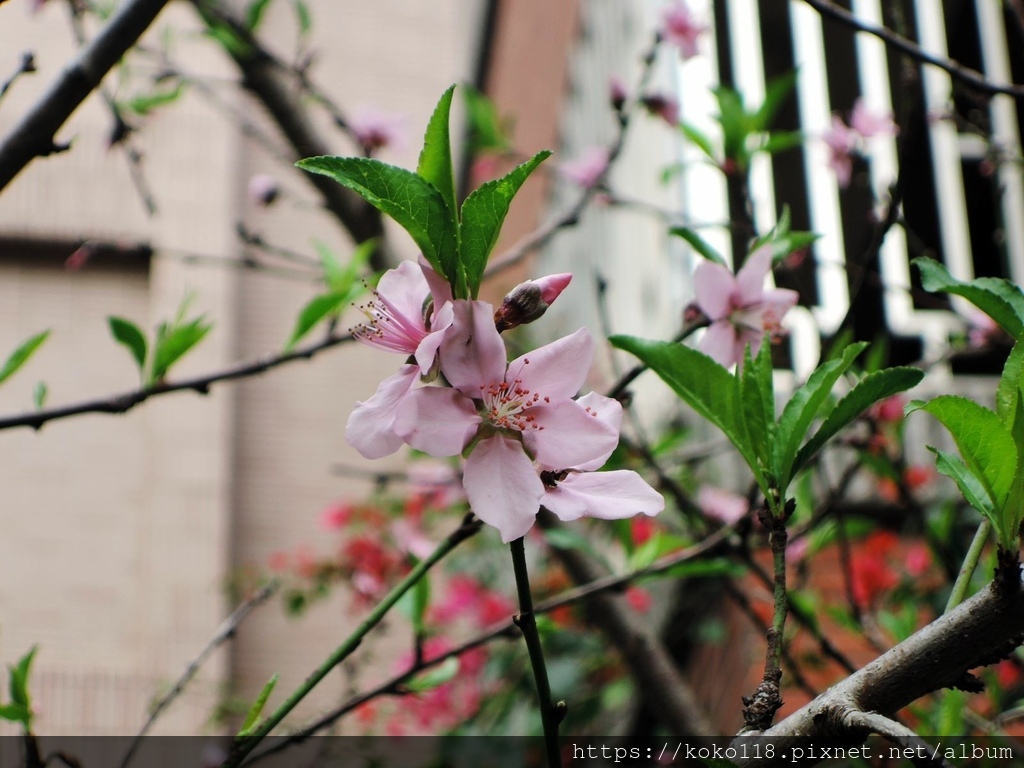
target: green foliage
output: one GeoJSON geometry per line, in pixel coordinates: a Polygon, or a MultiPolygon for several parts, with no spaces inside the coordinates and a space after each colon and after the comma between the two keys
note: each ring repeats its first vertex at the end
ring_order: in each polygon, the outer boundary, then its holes
{"type": "Polygon", "coordinates": [[[669,234],[679,237],[686,241],[699,255],[708,260],[723,266],[728,266],[723,256],[700,236],[695,230],[687,227],[674,227],[669,230],[669,234]]]}
{"type": "Polygon", "coordinates": [[[33,355],[49,337],[50,330],[46,330],[31,337],[16,348],[8,357],[0,369],[0,384],[15,374],[33,355]]]}
{"type": "Polygon", "coordinates": [[[310,158],[297,162],[298,167],[311,172],[327,176],[359,194],[378,210],[390,216],[407,231],[432,267],[455,287],[460,282],[457,258],[457,233],[454,215],[441,193],[432,183],[415,173],[368,158],[324,156],[310,158]]]}
{"type": "Polygon", "coordinates": [[[444,661],[410,680],[403,686],[409,691],[415,693],[422,693],[433,689],[452,681],[460,671],[460,664],[457,657],[449,657],[444,661]]]}
{"type": "Polygon", "coordinates": [[[756,239],[749,248],[751,252],[766,244],[770,244],[772,248],[773,261],[780,259],[797,250],[808,247],[821,237],[817,233],[791,230],[791,216],[789,208],[786,204],[775,227],[768,233],[756,239]]]}
{"type": "Polygon", "coordinates": [[[492,100],[471,85],[465,84],[460,87],[465,103],[469,128],[468,139],[470,151],[474,153],[483,153],[487,152],[502,153],[511,151],[512,145],[509,136],[510,125],[508,120],[504,120],[500,117],[492,100]]]}
{"type": "Polygon", "coordinates": [[[184,85],[179,82],[170,87],[165,87],[119,102],[118,105],[122,110],[131,112],[140,116],[147,116],[157,108],[171,104],[178,100],[185,90],[184,85]]]}
{"type": "Polygon", "coordinates": [[[430,603],[431,593],[429,575],[425,575],[407,592],[402,596],[397,605],[401,613],[410,621],[415,636],[419,638],[423,637],[425,633],[425,616],[430,603]]]}
{"type": "Polygon", "coordinates": [[[44,406],[48,395],[48,388],[44,381],[38,381],[33,391],[33,402],[34,406],[37,410],[41,410],[44,406]]]}
{"type": "Polygon", "coordinates": [[[299,29],[300,36],[307,36],[312,28],[312,16],[307,3],[303,0],[295,0],[293,5],[299,29]]]}
{"type": "Polygon", "coordinates": [[[8,665],[9,679],[9,692],[10,702],[6,704],[0,704],[0,719],[21,724],[26,731],[30,729],[33,716],[31,705],[31,698],[28,686],[28,679],[32,663],[39,646],[33,646],[17,663],[8,665]]]}
{"type": "Polygon", "coordinates": [[[321,258],[324,282],[328,290],[312,298],[301,310],[292,333],[285,346],[285,352],[289,351],[314,328],[324,320],[336,321],[344,307],[359,297],[365,290],[359,279],[376,245],[376,238],[361,243],[354,251],[347,265],[342,265],[330,249],[318,241],[315,245],[321,258]]]}
{"type": "Polygon", "coordinates": [[[462,222],[461,229],[460,256],[470,294],[474,299],[477,295],[487,261],[497,241],[500,231],[513,199],[522,185],[536,167],[550,155],[550,151],[542,151],[501,178],[484,183],[466,198],[462,206],[461,213],[462,222]]]}
{"type": "Polygon", "coordinates": [[[245,10],[245,26],[250,32],[255,33],[258,29],[263,19],[264,13],[269,6],[271,0],[251,0],[245,10]]]}
{"type": "MultiPolygon", "coordinates": [[[[991,521],[1001,546],[1015,550],[1021,518],[1021,455],[1024,444],[1020,434],[1024,423],[1020,398],[1016,398],[1011,411],[1005,404],[1002,413],[996,413],[966,398],[950,395],[941,395],[927,402],[915,401],[908,405],[907,414],[919,409],[928,412],[941,422],[951,434],[960,453],[961,459],[935,448],[937,470],[952,479],[971,506],[991,521]]],[[[1010,372],[1016,371],[1019,392],[1019,371],[1014,364],[1010,372]]]]}
{"type": "Polygon", "coordinates": [[[711,138],[694,126],[686,123],[679,125],[684,136],[698,147],[711,161],[720,166],[731,165],[738,171],[745,172],[749,167],[752,156],[758,152],[776,153],[801,145],[804,139],[801,133],[793,131],[771,131],[771,127],[782,104],[791,92],[795,84],[796,72],[792,71],[772,80],[767,85],[765,99],[757,109],[747,109],[740,91],[727,86],[719,86],[712,91],[718,103],[719,112],[715,119],[720,127],[722,139],[722,154],[726,164],[718,157],[711,138]]]}
{"type": "Polygon", "coordinates": [[[383,213],[390,216],[408,232],[433,269],[449,283],[456,298],[476,297],[489,254],[494,246],[512,199],[528,176],[551,153],[541,152],[500,179],[485,183],[467,198],[460,212],[457,206],[449,136],[449,115],[454,85],[443,95],[429,121],[416,173],[392,166],[371,158],[315,157],[299,161],[298,167],[331,178],[357,193],[383,213]]]}
{"type": "Polygon", "coordinates": [[[986,277],[979,278],[966,282],[954,278],[942,264],[932,259],[921,257],[913,260],[920,272],[923,286],[926,290],[933,292],[943,292],[964,297],[988,315],[1016,340],[1024,337],[1024,294],[1019,286],[1006,279],[986,277]]]}
{"type": "Polygon", "coordinates": [[[261,690],[248,711],[241,727],[236,735],[236,739],[243,739],[255,733],[261,722],[261,716],[267,701],[278,681],[278,674],[275,673],[268,681],[261,690]]]}
{"type": "Polygon", "coordinates": [[[848,348],[840,359],[824,363],[794,394],[776,421],[769,345],[765,343],[756,357],[747,354],[740,372],[735,376],[709,357],[681,344],[645,340],[626,336],[614,336],[610,340],[613,345],[635,355],[656,373],[696,412],[721,429],[750,467],[756,481],[770,504],[785,496],[788,486],[800,471],[828,441],[875,403],[918,384],[924,373],[916,368],[889,368],[866,375],[855,384],[847,395],[834,404],[829,397],[832,388],[867,345],[859,344],[848,348]],[[816,418],[823,420],[809,440],[807,436],[816,418]]]}
{"type": "Polygon", "coordinates": [[[173,320],[163,322],[158,325],[152,345],[147,342],[146,336],[137,324],[125,318],[109,316],[107,320],[112,337],[129,351],[138,368],[143,386],[147,387],[162,382],[172,366],[200,342],[213,327],[202,315],[189,319],[185,318],[192,298],[186,297],[173,320]]]}

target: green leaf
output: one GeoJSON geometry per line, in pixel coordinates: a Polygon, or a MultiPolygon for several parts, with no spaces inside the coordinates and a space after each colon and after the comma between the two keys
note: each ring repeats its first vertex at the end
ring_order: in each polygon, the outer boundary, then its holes
{"type": "Polygon", "coordinates": [[[463,84],[460,89],[465,102],[467,119],[469,126],[469,142],[471,151],[475,153],[492,152],[508,152],[512,146],[509,138],[507,121],[502,120],[493,101],[470,84],[463,84]]]}
{"type": "Polygon", "coordinates": [[[50,334],[50,330],[46,330],[29,338],[11,353],[0,369],[0,383],[4,382],[20,369],[46,340],[50,334]]]}
{"type": "Polygon", "coordinates": [[[48,393],[48,388],[44,381],[38,381],[33,391],[33,403],[36,410],[40,410],[44,407],[48,393]]]}
{"type": "Polygon", "coordinates": [[[806,382],[794,392],[784,408],[778,422],[777,438],[773,446],[772,465],[780,486],[785,488],[795,473],[793,467],[799,449],[813,421],[826,401],[836,383],[868,344],[858,343],[845,348],[841,359],[833,360],[823,364],[813,372],[806,382]]]}
{"type": "Polygon", "coordinates": [[[758,151],[765,152],[772,155],[780,153],[800,146],[804,143],[805,137],[803,133],[798,131],[775,131],[761,136],[755,148],[758,151]]]}
{"type": "Polygon", "coordinates": [[[27,726],[30,719],[30,713],[25,707],[11,703],[13,704],[0,705],[0,719],[22,724],[27,726]]]}
{"type": "Polygon", "coordinates": [[[278,681],[278,674],[275,673],[267,682],[253,703],[248,712],[242,726],[238,732],[236,738],[241,739],[249,736],[257,730],[261,717],[262,712],[270,695],[278,681]]]}
{"type": "Polygon", "coordinates": [[[659,532],[634,551],[627,560],[627,568],[632,571],[638,571],[649,567],[655,563],[658,558],[673,551],[683,548],[688,542],[675,535],[659,532]]]}
{"type": "Polygon", "coordinates": [[[146,116],[155,109],[175,102],[184,92],[184,86],[181,82],[172,88],[163,90],[158,90],[123,101],[118,103],[122,108],[141,116],[146,116]]]}
{"type": "Polygon", "coordinates": [[[318,242],[314,244],[318,251],[324,271],[325,282],[330,292],[348,295],[357,294],[362,290],[352,290],[356,287],[360,276],[364,271],[378,244],[378,238],[370,238],[356,246],[345,266],[341,265],[330,250],[318,242]]]}
{"type": "Polygon", "coordinates": [[[751,354],[750,346],[746,346],[743,366],[737,373],[743,417],[740,424],[745,430],[751,446],[761,465],[766,466],[771,447],[775,441],[775,409],[772,376],[771,346],[766,339],[762,344],[756,359],[751,354]]]}
{"type": "Polygon", "coordinates": [[[929,446],[929,450],[935,454],[937,471],[954,481],[967,502],[976,510],[991,521],[997,532],[1001,532],[1001,525],[991,501],[986,490],[984,480],[967,467],[961,459],[953,454],[929,446]]]}
{"type": "Polygon", "coordinates": [[[331,316],[336,316],[341,310],[348,299],[348,294],[332,293],[317,295],[305,305],[298,316],[295,327],[289,339],[284,348],[285,353],[291,351],[297,343],[322,321],[331,316]]]}
{"type": "Polygon", "coordinates": [[[439,191],[453,215],[458,209],[456,197],[453,165],[450,144],[449,123],[450,109],[455,87],[453,84],[442,95],[431,116],[426,129],[423,147],[420,154],[417,169],[418,175],[430,183],[439,191]]]}
{"type": "Polygon", "coordinates": [[[163,324],[159,327],[154,345],[152,367],[150,375],[150,383],[159,382],[165,377],[171,366],[203,339],[212,328],[212,324],[205,321],[205,316],[201,316],[187,323],[171,325],[163,324]]]}
{"type": "Polygon", "coordinates": [[[813,436],[798,452],[791,471],[791,475],[798,473],[824,445],[831,438],[853,421],[871,405],[893,395],[911,388],[919,383],[925,374],[919,369],[908,367],[898,367],[881,370],[867,375],[860,380],[849,393],[840,400],[813,436]]]}
{"type": "Polygon", "coordinates": [[[944,265],[932,259],[921,257],[912,260],[921,273],[923,288],[932,292],[940,291],[961,296],[967,299],[992,318],[1016,340],[1024,337],[1024,294],[1018,286],[1006,279],[986,277],[977,278],[969,282],[959,281],[950,274],[944,265]]]}
{"type": "Polygon", "coordinates": [[[795,85],[797,74],[796,69],[771,79],[767,84],[765,98],[758,110],[752,115],[751,128],[756,131],[767,131],[774,121],[779,109],[791,93],[795,85]]]}
{"type": "Polygon", "coordinates": [[[328,177],[359,194],[378,210],[390,216],[408,232],[431,266],[455,288],[458,282],[457,239],[454,214],[437,188],[416,173],[368,158],[322,156],[301,160],[296,164],[299,168],[328,177]]]}
{"type": "Polygon", "coordinates": [[[680,130],[684,136],[692,142],[710,159],[717,162],[715,155],[715,149],[711,140],[707,135],[691,124],[683,122],[679,125],[680,130]]]}
{"type": "Polygon", "coordinates": [[[693,229],[686,227],[673,227],[669,230],[669,234],[679,237],[686,241],[699,254],[706,259],[719,264],[728,268],[726,261],[723,256],[708,243],[693,229]]]}
{"type": "Polygon", "coordinates": [[[590,555],[605,565],[609,565],[606,558],[594,547],[592,542],[575,528],[564,527],[543,530],[545,539],[549,545],[557,549],[570,550],[578,550],[590,555]]]}
{"type": "Polygon", "coordinates": [[[303,0],[294,0],[294,7],[299,27],[300,36],[304,36],[308,35],[312,27],[312,19],[308,4],[303,0]]]}
{"type": "Polygon", "coordinates": [[[455,657],[449,657],[442,662],[404,684],[405,688],[414,693],[421,693],[438,687],[453,680],[460,670],[459,660],[455,657]]]}
{"type": "Polygon", "coordinates": [[[107,316],[108,324],[112,335],[115,340],[129,350],[140,371],[144,368],[147,352],[147,341],[145,335],[137,325],[128,319],[115,316],[107,316]]]}
{"type": "Polygon", "coordinates": [[[262,20],[265,11],[269,5],[270,0],[252,0],[247,7],[245,13],[245,26],[251,32],[256,32],[262,20]]]}
{"type": "Polygon", "coordinates": [[[30,712],[30,699],[28,689],[28,677],[33,659],[39,647],[34,645],[15,665],[9,665],[10,678],[9,683],[10,698],[13,704],[20,706],[30,712]]]}
{"type": "Polygon", "coordinates": [[[745,167],[745,149],[746,139],[750,132],[749,117],[744,107],[741,94],[735,90],[726,86],[720,86],[712,90],[718,102],[719,108],[718,120],[722,129],[725,156],[739,162],[741,167],[745,167]]]}
{"type": "Polygon", "coordinates": [[[460,261],[464,270],[471,297],[476,297],[489,256],[497,241],[503,223],[513,199],[522,185],[539,164],[551,155],[550,151],[542,151],[501,178],[484,183],[464,200],[461,212],[462,221],[461,228],[460,261]]]}
{"type": "Polygon", "coordinates": [[[412,625],[414,634],[418,637],[422,637],[425,632],[425,615],[429,605],[431,592],[429,579],[426,573],[414,586],[403,595],[398,604],[399,609],[412,625]]]}
{"type": "Polygon", "coordinates": [[[1005,424],[1010,425],[1016,413],[1018,401],[1021,395],[1021,387],[1024,383],[1024,342],[1016,342],[1006,361],[998,386],[996,397],[996,413],[1005,424]]]}
{"type": "Polygon", "coordinates": [[[739,422],[740,403],[737,381],[725,368],[703,353],[679,343],[646,340],[629,336],[612,336],[609,340],[612,345],[635,355],[669,385],[673,391],[701,416],[717,426],[736,448],[750,467],[761,488],[765,487],[764,478],[759,468],[757,456],[739,422]]]}
{"type": "Polygon", "coordinates": [[[983,483],[992,508],[998,512],[1002,510],[1006,502],[1017,466],[1017,449],[1010,431],[994,412],[965,397],[949,395],[940,395],[927,402],[914,401],[905,408],[908,414],[920,409],[931,414],[945,426],[952,436],[966,465],[983,483]]]}

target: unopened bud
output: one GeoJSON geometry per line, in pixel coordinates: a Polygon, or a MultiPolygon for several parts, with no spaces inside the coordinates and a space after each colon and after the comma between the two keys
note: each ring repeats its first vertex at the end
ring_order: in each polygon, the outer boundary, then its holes
{"type": "Polygon", "coordinates": [[[280,187],[277,180],[272,176],[264,174],[258,174],[250,178],[247,191],[249,199],[255,204],[259,206],[266,207],[274,203],[280,193],[280,187]]]}
{"type": "Polygon", "coordinates": [[[499,332],[532,322],[542,316],[573,278],[570,273],[561,273],[522,283],[513,288],[505,297],[500,307],[496,310],[494,318],[496,327],[499,332]]]}
{"type": "Polygon", "coordinates": [[[621,112],[625,105],[628,95],[627,87],[622,79],[614,74],[609,81],[609,98],[612,108],[617,112],[621,112]]]}

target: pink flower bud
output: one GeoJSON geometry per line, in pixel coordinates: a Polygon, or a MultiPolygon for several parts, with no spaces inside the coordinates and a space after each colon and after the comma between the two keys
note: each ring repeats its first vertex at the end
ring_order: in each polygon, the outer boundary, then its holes
{"type": "Polygon", "coordinates": [[[272,176],[264,174],[258,174],[251,177],[249,182],[247,191],[249,199],[255,204],[259,206],[266,207],[274,203],[280,194],[280,187],[276,178],[272,176]]]}
{"type": "Polygon", "coordinates": [[[495,325],[500,332],[531,322],[541,317],[569,283],[572,277],[571,273],[559,273],[519,284],[508,293],[494,315],[495,325]]]}
{"type": "Polygon", "coordinates": [[[612,108],[617,112],[621,112],[628,97],[628,90],[622,78],[614,74],[609,80],[609,98],[612,108]]]}

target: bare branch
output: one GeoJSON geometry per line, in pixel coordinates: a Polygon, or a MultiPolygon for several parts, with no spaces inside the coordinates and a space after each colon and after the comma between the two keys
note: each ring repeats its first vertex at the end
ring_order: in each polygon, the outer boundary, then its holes
{"type": "MultiPolygon", "coordinates": [[[[943,615],[771,728],[758,735],[775,738],[779,747],[802,740],[827,741],[860,734],[861,728],[852,728],[846,718],[851,711],[873,712],[888,716],[928,693],[945,688],[955,688],[969,681],[968,671],[978,666],[993,663],[1010,652],[1024,637],[1024,594],[1018,578],[1015,589],[999,579],[952,611],[943,615]]],[[[781,764],[777,761],[758,760],[758,766],[781,764]]],[[[740,765],[752,765],[752,761],[740,761],[740,765]]]]}
{"type": "Polygon", "coordinates": [[[896,721],[876,713],[853,710],[844,713],[842,719],[851,730],[862,730],[867,733],[874,733],[882,736],[896,745],[909,749],[916,757],[911,759],[915,764],[937,766],[944,768],[954,768],[945,759],[937,755],[937,751],[927,742],[911,729],[896,721]]]}
{"type": "Polygon", "coordinates": [[[107,73],[136,42],[169,0],[126,0],[97,37],[84,47],[50,87],[0,142],[0,190],[4,189],[27,164],[37,157],[45,156],[66,148],[56,145],[55,135],[67,119],[96,87],[107,73]]]}
{"type": "Polygon", "coordinates": [[[4,97],[15,81],[24,74],[32,73],[36,72],[35,60],[32,52],[26,52],[22,54],[22,58],[17,69],[8,78],[0,87],[0,100],[4,97]]]}
{"type": "MultiPolygon", "coordinates": [[[[293,153],[292,162],[303,158],[332,154],[328,143],[318,132],[309,118],[305,104],[299,99],[299,91],[293,80],[260,45],[244,26],[224,4],[210,0],[191,0],[203,21],[211,27],[218,24],[226,26],[245,43],[228,51],[242,75],[243,84],[262,104],[290,143],[293,153]]],[[[305,178],[318,190],[327,208],[357,243],[373,238],[380,238],[371,260],[371,266],[376,270],[386,269],[394,260],[389,253],[384,235],[383,221],[379,212],[357,195],[327,177],[315,174],[304,174],[305,178]]]]}
{"type": "Polygon", "coordinates": [[[311,359],[326,349],[354,340],[350,334],[340,335],[331,334],[319,342],[291,352],[267,357],[253,362],[238,364],[221,371],[172,383],[160,383],[147,388],[141,388],[123,394],[15,416],[0,418],[0,430],[22,427],[40,428],[47,422],[88,413],[123,414],[151,398],[181,391],[192,391],[206,395],[212,386],[218,383],[257,375],[291,362],[311,359]]]}
{"type": "Polygon", "coordinates": [[[871,25],[860,20],[853,14],[828,0],[803,0],[823,16],[830,18],[858,31],[878,37],[888,45],[924,63],[940,68],[965,85],[974,90],[991,95],[1004,94],[1020,99],[1024,99],[1024,85],[1004,85],[990,81],[981,73],[976,70],[966,67],[952,60],[932,55],[910,40],[888,29],[871,25]]]}
{"type": "Polygon", "coordinates": [[[239,605],[222,623],[208,643],[188,665],[174,685],[154,706],[148,719],[133,740],[120,764],[121,768],[127,767],[143,738],[165,709],[177,698],[213,652],[221,645],[233,638],[240,624],[258,607],[267,601],[280,588],[280,580],[273,580],[239,605]]]}

